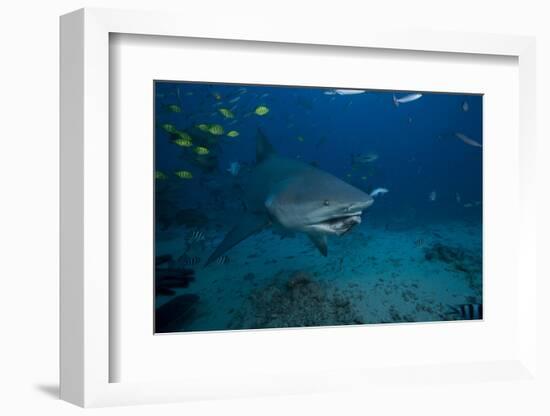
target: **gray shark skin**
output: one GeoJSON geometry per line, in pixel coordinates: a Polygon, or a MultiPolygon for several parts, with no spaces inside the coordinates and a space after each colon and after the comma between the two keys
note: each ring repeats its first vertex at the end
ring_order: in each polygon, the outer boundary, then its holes
{"type": "Polygon", "coordinates": [[[256,145],[256,157],[257,165],[251,173],[249,183],[245,185],[245,204],[247,209],[236,226],[228,233],[206,262],[206,266],[243,240],[270,225],[280,226],[291,232],[301,232],[306,233],[323,256],[328,256],[327,235],[342,235],[361,222],[361,212],[373,203],[373,198],[369,195],[332,175],[307,164],[277,155],[269,142],[262,132],[258,130],[256,145]]]}

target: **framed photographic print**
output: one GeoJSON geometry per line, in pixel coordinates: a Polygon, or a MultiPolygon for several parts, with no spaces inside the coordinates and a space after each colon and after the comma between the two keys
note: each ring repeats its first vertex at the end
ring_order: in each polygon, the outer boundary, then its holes
{"type": "Polygon", "coordinates": [[[413,383],[506,381],[534,383],[536,336],[533,197],[534,42],[531,38],[469,34],[367,31],[361,34],[344,31],[327,39],[323,27],[313,25],[306,38],[298,28],[281,31],[274,25],[244,20],[237,35],[231,21],[207,26],[172,14],[86,9],[61,17],[61,397],[80,406],[98,406],[368,389],[385,396],[384,384],[403,392],[413,383]]]}
{"type": "Polygon", "coordinates": [[[155,81],[155,333],[168,332],[276,328],[482,319],[482,95],[468,94],[235,84],[155,81]]]}

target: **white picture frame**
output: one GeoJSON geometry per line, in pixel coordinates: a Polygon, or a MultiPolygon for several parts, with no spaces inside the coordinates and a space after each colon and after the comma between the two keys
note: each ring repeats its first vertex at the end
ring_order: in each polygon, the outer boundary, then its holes
{"type": "MultiPolygon", "coordinates": [[[[344,368],[331,370],[330,377],[320,377],[315,373],[267,375],[253,379],[236,378],[235,374],[223,373],[214,378],[191,378],[181,381],[111,382],[110,367],[113,361],[119,359],[110,348],[110,338],[115,336],[110,325],[111,287],[109,277],[113,263],[109,253],[110,231],[110,171],[113,162],[109,154],[110,118],[109,36],[114,33],[151,36],[182,37],[293,44],[435,52],[443,54],[502,55],[517,58],[519,69],[519,208],[517,223],[518,237],[514,247],[517,252],[517,273],[522,275],[517,294],[518,343],[517,354],[498,361],[485,361],[459,364],[450,362],[434,366],[418,363],[413,378],[420,380],[459,379],[476,383],[481,379],[470,376],[477,371],[487,376],[519,381],[536,377],[536,304],[535,235],[536,227],[534,190],[535,160],[535,43],[533,38],[502,35],[422,32],[418,31],[388,32],[367,29],[359,33],[352,31],[327,35],[323,28],[314,26],[306,32],[291,28],[280,30],[275,23],[251,22],[246,26],[240,25],[238,34],[232,22],[221,19],[214,24],[202,25],[200,19],[191,19],[173,14],[99,9],[83,9],[61,17],[61,350],[61,398],[82,407],[182,401],[200,398],[244,397],[265,394],[298,393],[332,391],[355,386],[411,380],[411,371],[406,369],[381,368],[364,372],[359,362],[356,371],[344,368]]],[[[292,336],[300,337],[300,331],[296,330],[292,336]]]]}

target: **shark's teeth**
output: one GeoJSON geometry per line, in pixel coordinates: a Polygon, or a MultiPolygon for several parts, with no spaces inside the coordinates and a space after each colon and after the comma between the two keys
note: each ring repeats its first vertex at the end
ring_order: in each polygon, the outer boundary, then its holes
{"type": "Polygon", "coordinates": [[[347,220],[348,218],[353,217],[361,217],[362,213],[361,211],[358,212],[348,213],[340,215],[340,216],[327,219],[328,220],[312,223],[310,225],[324,224],[329,225],[339,223],[347,220]]]}
{"type": "Polygon", "coordinates": [[[352,213],[354,214],[349,214],[337,217],[325,221],[322,223],[333,224],[338,224],[347,223],[351,221],[354,221],[358,219],[359,223],[361,220],[361,213],[352,213]]]}
{"type": "Polygon", "coordinates": [[[345,215],[333,218],[309,226],[319,231],[324,233],[331,234],[342,235],[347,232],[357,224],[361,223],[361,213],[353,213],[355,214],[345,215]]]}

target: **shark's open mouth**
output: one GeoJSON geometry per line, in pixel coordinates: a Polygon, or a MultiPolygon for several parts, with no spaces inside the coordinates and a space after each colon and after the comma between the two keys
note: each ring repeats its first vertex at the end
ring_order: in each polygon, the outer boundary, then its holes
{"type": "Polygon", "coordinates": [[[335,217],[313,225],[313,227],[320,231],[331,234],[342,235],[347,232],[356,225],[361,223],[361,212],[339,217],[335,217]]]}

